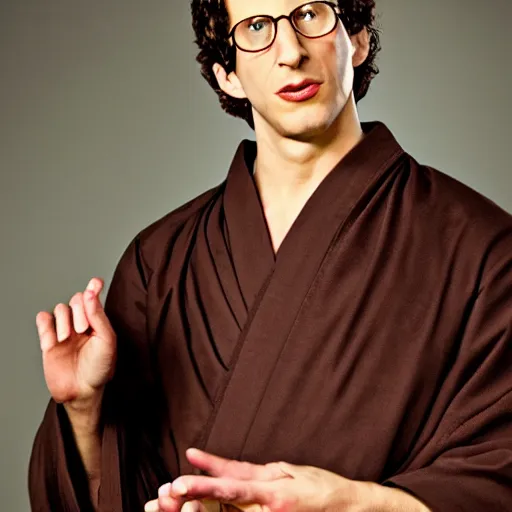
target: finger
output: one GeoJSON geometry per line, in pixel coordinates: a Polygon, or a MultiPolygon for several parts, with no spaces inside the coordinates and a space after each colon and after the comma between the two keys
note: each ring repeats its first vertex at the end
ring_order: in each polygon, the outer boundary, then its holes
{"type": "Polygon", "coordinates": [[[262,512],[262,506],[253,504],[249,505],[236,504],[238,505],[224,503],[222,506],[220,502],[212,500],[194,500],[186,502],[179,509],[180,505],[174,499],[167,497],[161,497],[157,500],[155,500],[146,504],[144,511],[147,512],[175,512],[178,510],[181,512],[262,512]]]}
{"type": "Polygon", "coordinates": [[[189,500],[181,496],[178,496],[173,493],[171,483],[167,483],[158,488],[158,497],[157,501],[159,508],[159,512],[180,512],[184,504],[189,500]]]}
{"type": "Polygon", "coordinates": [[[145,509],[145,512],[177,512],[175,511],[184,512],[220,512],[220,504],[217,502],[206,501],[204,504],[197,500],[188,501],[183,503],[183,500],[179,501],[174,500],[168,497],[160,497],[159,499],[149,503],[146,506],[150,505],[151,508],[145,509]]]}
{"type": "Polygon", "coordinates": [[[158,512],[181,512],[182,508],[187,501],[186,499],[180,498],[175,498],[167,496],[158,496],[160,497],[156,500],[158,505],[158,512]]]}
{"type": "Polygon", "coordinates": [[[36,324],[40,341],[40,346],[42,351],[46,351],[51,349],[58,343],[57,339],[57,335],[55,327],[55,320],[53,315],[47,312],[39,312],[36,317],[36,324]]]}
{"type": "Polygon", "coordinates": [[[192,448],[186,451],[187,459],[196,467],[207,472],[213,476],[230,478],[242,480],[250,480],[269,481],[287,477],[288,475],[282,471],[279,463],[273,463],[262,465],[227,459],[196,449],[192,448]]]}
{"type": "Polygon", "coordinates": [[[88,290],[92,291],[97,295],[99,296],[102,290],[104,285],[104,281],[101,278],[93,277],[89,282],[86,288],[86,290],[88,290]]]}
{"type": "Polygon", "coordinates": [[[113,332],[109,321],[105,313],[102,305],[96,292],[92,290],[86,290],[83,295],[84,305],[84,309],[88,323],[101,338],[108,339],[112,338],[113,332]]]}
{"type": "Polygon", "coordinates": [[[70,337],[72,332],[71,311],[68,305],[60,303],[56,306],[54,310],[55,321],[57,337],[57,342],[62,342],[70,337]]]}
{"type": "Polygon", "coordinates": [[[228,503],[245,505],[250,504],[258,504],[265,505],[271,502],[272,496],[272,489],[269,482],[247,481],[228,478],[186,475],[178,478],[171,484],[171,495],[176,497],[180,496],[188,500],[199,500],[208,499],[228,503]]]}
{"type": "Polygon", "coordinates": [[[144,512],[162,512],[159,506],[158,499],[145,503],[144,512]]]}
{"type": "MultiPolygon", "coordinates": [[[[195,501],[187,502],[180,508],[176,508],[180,506],[172,503],[172,510],[178,510],[181,512],[214,512],[213,510],[209,510],[205,507],[198,501],[193,500],[195,501]]],[[[165,509],[160,508],[159,501],[158,499],[150,501],[146,504],[144,508],[144,512],[166,512],[170,509],[167,508],[165,509]]],[[[217,511],[219,508],[217,506],[217,511]]]]}
{"type": "Polygon", "coordinates": [[[223,503],[222,507],[220,512],[263,512],[263,506],[259,504],[246,504],[244,505],[239,503],[235,504],[227,503],[223,503]]]}
{"type": "Polygon", "coordinates": [[[219,501],[205,500],[201,501],[197,500],[187,501],[187,498],[177,495],[172,492],[172,484],[168,483],[161,486],[158,491],[159,499],[159,509],[163,512],[174,511],[178,507],[180,511],[197,512],[221,512],[221,507],[219,501]]]}
{"type": "Polygon", "coordinates": [[[85,332],[89,327],[89,322],[88,322],[84,307],[83,294],[81,293],[76,293],[72,298],[69,303],[70,307],[72,311],[72,316],[74,329],[77,333],[81,334],[85,332]]]}
{"type": "Polygon", "coordinates": [[[220,506],[218,503],[214,503],[211,507],[209,507],[196,500],[194,500],[184,504],[181,509],[181,512],[220,512],[220,506]]]}

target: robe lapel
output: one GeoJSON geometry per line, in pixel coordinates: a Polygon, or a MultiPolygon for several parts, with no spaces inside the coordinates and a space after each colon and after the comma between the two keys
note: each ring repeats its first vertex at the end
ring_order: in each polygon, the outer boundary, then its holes
{"type": "Polygon", "coordinates": [[[231,255],[233,261],[236,274],[247,309],[250,309],[262,285],[274,268],[275,258],[262,207],[256,187],[252,177],[252,165],[256,156],[256,147],[254,142],[244,141],[239,148],[229,172],[223,201],[225,214],[225,223],[231,255]]]}
{"type": "Polygon", "coordinates": [[[270,240],[256,190],[246,165],[240,161],[240,148],[229,175],[224,200],[231,252],[236,272],[249,312],[229,365],[229,369],[215,399],[214,406],[199,447],[211,452],[239,459],[273,371],[299,312],[307,301],[307,295],[332,247],[357,216],[359,211],[399,157],[404,152],[383,124],[363,125],[367,134],[364,140],[344,158],[323,181],[308,201],[284,240],[272,265],[274,258],[270,240]]]}
{"type": "Polygon", "coordinates": [[[214,202],[205,222],[208,248],[225,297],[241,332],[246,324],[248,311],[267,277],[273,270],[275,259],[258,195],[246,159],[254,159],[255,145],[249,141],[245,141],[240,144],[231,165],[227,180],[221,190],[222,198],[214,202]]]}

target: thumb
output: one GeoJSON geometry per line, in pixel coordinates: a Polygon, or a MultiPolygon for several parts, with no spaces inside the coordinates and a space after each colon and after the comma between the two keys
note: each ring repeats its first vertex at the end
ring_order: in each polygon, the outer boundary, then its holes
{"type": "Polygon", "coordinates": [[[88,289],[84,292],[84,309],[89,323],[93,330],[101,337],[107,339],[111,339],[114,335],[113,330],[104,310],[98,295],[95,291],[88,289]]]}

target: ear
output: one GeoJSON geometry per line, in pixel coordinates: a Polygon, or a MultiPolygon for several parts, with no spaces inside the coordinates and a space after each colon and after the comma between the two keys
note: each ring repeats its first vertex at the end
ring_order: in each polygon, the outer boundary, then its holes
{"type": "Polygon", "coordinates": [[[247,97],[238,77],[235,72],[232,72],[228,75],[224,67],[217,63],[215,63],[212,68],[215,75],[220,88],[227,94],[235,98],[242,99],[248,98],[247,97]]]}
{"type": "Polygon", "coordinates": [[[360,32],[351,36],[350,38],[352,42],[353,49],[353,53],[352,60],[354,68],[359,66],[365,62],[368,57],[370,49],[370,37],[367,29],[363,28],[360,32]]]}

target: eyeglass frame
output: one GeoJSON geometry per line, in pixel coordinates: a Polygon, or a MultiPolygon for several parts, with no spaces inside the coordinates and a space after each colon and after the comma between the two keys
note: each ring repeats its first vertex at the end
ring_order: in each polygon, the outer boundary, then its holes
{"type": "Polygon", "coordinates": [[[275,18],[273,16],[266,14],[257,14],[243,19],[236,23],[229,33],[227,39],[232,39],[235,46],[237,48],[241,51],[248,53],[258,53],[266,50],[273,45],[277,36],[278,28],[278,22],[283,19],[287,19],[295,32],[309,39],[317,39],[325,36],[333,32],[337,27],[341,19],[342,13],[337,11],[340,7],[333,2],[321,0],[315,0],[311,2],[306,2],[296,7],[287,15],[281,15],[275,18]],[[318,36],[308,36],[299,31],[292,21],[294,13],[304,7],[311,4],[317,4],[319,3],[325,4],[331,8],[335,15],[335,23],[331,30],[318,36]],[[266,18],[271,19],[274,26],[274,33],[271,42],[263,48],[256,50],[247,50],[239,46],[234,35],[236,28],[241,24],[253,18],[266,18]]]}

